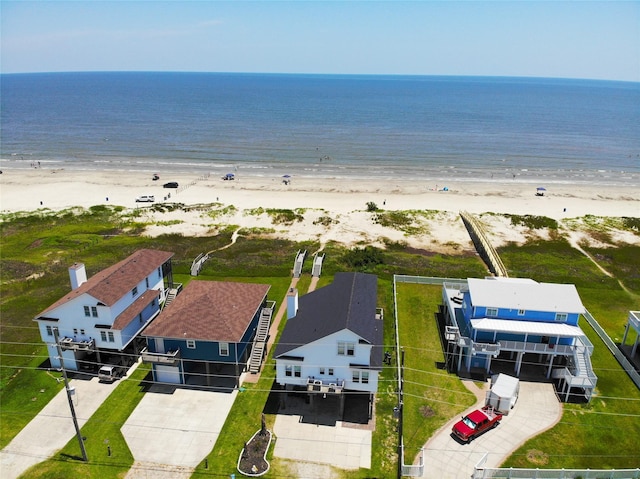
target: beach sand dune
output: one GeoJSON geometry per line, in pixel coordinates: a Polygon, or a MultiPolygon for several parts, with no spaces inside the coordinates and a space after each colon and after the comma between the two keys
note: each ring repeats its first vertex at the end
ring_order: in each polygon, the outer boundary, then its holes
{"type": "MultiPolygon", "coordinates": [[[[546,235],[543,230],[533,232],[523,227],[514,227],[502,214],[546,216],[577,227],[576,218],[588,215],[612,217],[640,217],[640,193],[637,188],[623,187],[602,191],[602,187],[586,184],[548,184],[545,196],[536,196],[536,185],[518,182],[451,182],[445,191],[425,182],[399,179],[387,180],[370,180],[340,177],[332,178],[294,177],[288,185],[279,178],[238,175],[235,181],[223,181],[220,177],[181,172],[157,181],[141,172],[87,171],[35,169],[8,169],[0,177],[0,209],[4,212],[32,211],[41,208],[56,210],[77,206],[114,205],[145,210],[141,216],[150,224],[145,234],[181,233],[188,236],[213,234],[221,227],[232,225],[255,231],[259,230],[294,240],[336,241],[348,245],[403,242],[412,247],[434,251],[455,252],[474,248],[457,213],[463,209],[475,214],[495,213],[500,215],[481,215],[496,246],[509,242],[523,242],[535,235],[546,235]],[[371,201],[384,211],[430,211],[427,215],[412,215],[413,223],[407,233],[395,227],[382,226],[366,207],[371,201]],[[187,205],[208,205],[199,211],[148,212],[148,203],[135,203],[139,195],[154,195],[157,203],[181,203],[187,205]],[[289,224],[274,224],[269,214],[259,214],[258,208],[298,210],[303,219],[289,224]],[[178,181],[179,189],[162,188],[165,181],[178,181]]],[[[624,231],[614,232],[613,241],[638,243],[638,235],[624,231]]]]}

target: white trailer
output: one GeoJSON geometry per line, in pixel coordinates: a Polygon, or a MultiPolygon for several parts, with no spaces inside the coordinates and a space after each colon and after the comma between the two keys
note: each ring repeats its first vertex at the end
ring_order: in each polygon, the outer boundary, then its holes
{"type": "Polygon", "coordinates": [[[491,389],[487,392],[486,401],[486,406],[491,406],[496,410],[505,415],[514,407],[518,397],[519,391],[519,379],[502,373],[492,377],[491,384],[491,389]]]}

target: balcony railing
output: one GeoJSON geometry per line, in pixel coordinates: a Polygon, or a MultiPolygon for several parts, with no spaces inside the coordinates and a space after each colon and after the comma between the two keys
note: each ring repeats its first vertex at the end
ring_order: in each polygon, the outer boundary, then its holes
{"type": "Polygon", "coordinates": [[[68,337],[64,337],[60,339],[60,345],[62,350],[91,350],[95,349],[95,340],[93,339],[85,340],[68,337]]]}
{"type": "Polygon", "coordinates": [[[141,357],[143,362],[152,364],[173,365],[177,365],[181,357],[180,348],[174,351],[170,351],[166,353],[160,353],[150,352],[145,348],[141,353],[141,357]]]}
{"type": "Polygon", "coordinates": [[[310,376],[307,380],[307,389],[309,392],[328,393],[341,393],[344,387],[345,381],[341,379],[333,380],[326,380],[318,379],[310,376]]]}

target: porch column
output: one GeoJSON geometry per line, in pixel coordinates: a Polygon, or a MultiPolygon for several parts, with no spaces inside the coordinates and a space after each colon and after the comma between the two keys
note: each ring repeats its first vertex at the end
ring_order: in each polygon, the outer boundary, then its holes
{"type": "Polygon", "coordinates": [[[521,366],[523,357],[525,353],[522,351],[523,352],[518,352],[515,369],[516,377],[518,377],[520,373],[521,366]]]}
{"type": "Polygon", "coordinates": [[[628,332],[630,327],[630,323],[628,322],[625,327],[625,330],[621,344],[622,345],[624,346],[627,338],[628,332]]]}
{"type": "Polygon", "coordinates": [[[640,336],[640,334],[638,334],[637,333],[636,338],[633,348],[632,347],[631,357],[635,356],[639,342],[640,336]]]}
{"type": "Polygon", "coordinates": [[[491,362],[492,358],[492,355],[487,355],[487,359],[486,364],[487,364],[486,368],[486,372],[489,373],[490,369],[491,362]]]}
{"type": "Polygon", "coordinates": [[[547,373],[546,378],[549,379],[551,374],[553,363],[555,355],[551,354],[550,357],[549,365],[547,373]]]}
{"type": "Polygon", "coordinates": [[[459,372],[461,368],[462,360],[463,349],[462,347],[458,347],[459,351],[458,352],[458,361],[457,372],[459,372]]]}

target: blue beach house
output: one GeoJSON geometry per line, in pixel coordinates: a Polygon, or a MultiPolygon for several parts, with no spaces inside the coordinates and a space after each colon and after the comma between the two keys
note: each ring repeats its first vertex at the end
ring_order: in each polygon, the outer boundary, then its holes
{"type": "Polygon", "coordinates": [[[598,379],[592,371],[590,357],[594,348],[578,324],[580,317],[585,311],[575,286],[570,284],[540,283],[530,279],[518,278],[490,277],[483,279],[471,278],[465,281],[444,283],[443,288],[443,300],[446,325],[445,337],[450,358],[454,370],[468,373],[479,371],[490,373],[493,359],[512,366],[516,376],[520,376],[523,365],[537,369],[543,366],[546,377],[556,379],[567,399],[572,388],[577,389],[589,400],[598,379]]]}
{"type": "Polygon", "coordinates": [[[142,361],[152,364],[153,380],[160,383],[202,385],[230,389],[239,386],[240,374],[246,369],[260,322],[266,318],[267,330],[275,303],[266,301],[270,285],[243,283],[192,280],[182,291],[171,304],[166,307],[143,333],[148,346],[142,353],[142,361]]]}

